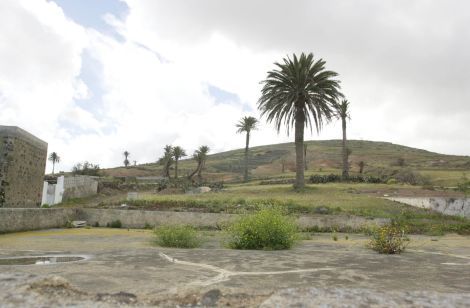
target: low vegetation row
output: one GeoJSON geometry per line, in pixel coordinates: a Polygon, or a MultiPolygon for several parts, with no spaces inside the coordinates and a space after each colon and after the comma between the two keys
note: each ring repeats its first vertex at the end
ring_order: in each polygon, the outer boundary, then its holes
{"type": "MultiPolygon", "coordinates": [[[[420,185],[429,185],[429,179],[417,172],[407,168],[397,169],[391,169],[383,168],[381,169],[373,170],[376,175],[368,174],[350,175],[346,178],[338,174],[330,173],[332,174],[315,174],[310,176],[308,180],[310,184],[342,183],[340,182],[349,183],[353,183],[392,184],[403,183],[401,184],[420,185]]],[[[280,179],[269,179],[261,181],[260,185],[291,184],[295,183],[295,179],[282,178],[280,179]]]]}
{"type": "MultiPolygon", "coordinates": [[[[257,212],[243,216],[224,230],[228,236],[224,240],[224,245],[229,248],[236,249],[261,250],[280,250],[292,248],[301,238],[299,234],[299,229],[293,218],[285,213],[282,209],[274,208],[267,208],[257,212]]],[[[380,253],[391,254],[398,254],[404,251],[409,241],[405,233],[405,228],[395,223],[375,229],[371,233],[371,239],[367,246],[380,253]]],[[[200,246],[203,242],[202,238],[198,232],[190,226],[177,225],[175,226],[163,226],[155,228],[156,242],[159,245],[164,247],[187,248],[195,248],[200,246]]],[[[333,240],[337,241],[337,236],[335,233],[333,240]]]]}

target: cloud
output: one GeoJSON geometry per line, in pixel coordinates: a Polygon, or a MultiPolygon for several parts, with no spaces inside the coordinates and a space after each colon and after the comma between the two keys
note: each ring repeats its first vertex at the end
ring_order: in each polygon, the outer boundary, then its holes
{"type": "MultiPolygon", "coordinates": [[[[470,63],[466,58],[470,51],[469,4],[465,1],[430,2],[426,1],[316,1],[300,0],[292,2],[267,0],[226,2],[211,0],[190,2],[179,0],[169,2],[161,1],[127,0],[131,13],[127,20],[127,31],[154,48],[162,48],[168,55],[195,60],[188,54],[211,44],[215,37],[229,45],[232,52],[219,54],[221,43],[214,44],[214,52],[204,51],[209,56],[204,63],[211,68],[216,67],[215,74],[208,78],[218,80],[227,89],[253,102],[259,94],[256,84],[272,66],[271,62],[277,60],[292,52],[311,51],[327,60],[328,67],[340,73],[343,90],[351,101],[354,119],[351,123],[351,137],[387,140],[447,153],[470,154],[470,145],[459,143],[468,127],[470,92],[470,63]],[[444,117],[452,120],[451,126],[440,125],[440,134],[431,136],[426,133],[428,127],[434,127],[436,122],[449,123],[444,117]],[[225,55],[230,74],[217,69],[226,67],[218,59],[217,55],[225,55]],[[234,77],[234,81],[224,80],[228,76],[234,77]],[[438,135],[443,140],[435,140],[438,135]],[[239,55],[244,53],[247,59],[239,55]]],[[[336,126],[325,129],[323,137],[337,137],[336,126]]]]}
{"type": "MultiPolygon", "coordinates": [[[[276,61],[293,52],[310,51],[327,60],[327,67],[340,73],[343,90],[352,104],[352,117],[348,133],[350,138],[389,141],[446,153],[470,154],[470,144],[465,142],[470,114],[470,63],[466,58],[470,52],[469,5],[464,1],[433,2],[425,1],[291,1],[245,0],[228,2],[215,0],[187,1],[125,0],[126,6],[116,0],[108,0],[109,10],[103,4],[86,23],[67,6],[60,6],[51,1],[0,1],[0,123],[10,125],[19,125],[49,142],[49,149],[62,154],[60,169],[69,170],[74,163],[86,160],[107,167],[122,164],[124,150],[131,151],[131,160],[150,162],[156,160],[165,144],[179,144],[190,152],[202,144],[208,144],[215,152],[244,146],[243,136],[235,134],[234,125],[242,115],[257,115],[256,104],[260,91],[260,82],[276,61]]],[[[252,145],[282,142],[293,139],[282,133],[277,135],[272,126],[262,122],[261,129],[253,134],[252,145]]],[[[307,139],[340,138],[340,126],[333,122],[320,134],[306,135],[307,139]]]]}

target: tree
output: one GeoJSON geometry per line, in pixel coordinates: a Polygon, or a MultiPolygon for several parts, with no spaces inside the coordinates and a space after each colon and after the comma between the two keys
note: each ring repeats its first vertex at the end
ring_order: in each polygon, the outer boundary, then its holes
{"type": "Polygon", "coordinates": [[[281,159],[281,172],[284,173],[285,173],[285,167],[286,161],[285,159],[281,159]]]}
{"type": "Polygon", "coordinates": [[[244,157],[244,181],[247,182],[248,180],[248,159],[249,149],[250,135],[252,130],[256,130],[257,129],[258,121],[257,119],[251,116],[244,116],[236,125],[237,129],[238,127],[237,133],[241,133],[245,132],[246,134],[246,141],[244,157]]]}
{"type": "Polygon", "coordinates": [[[347,100],[343,100],[335,105],[336,111],[336,115],[338,119],[341,119],[342,123],[342,162],[343,166],[342,175],[342,180],[348,180],[349,176],[349,164],[348,159],[349,155],[347,145],[347,135],[346,131],[347,127],[347,120],[350,119],[350,104],[347,100]]]}
{"type": "Polygon", "coordinates": [[[185,150],[180,147],[181,146],[174,146],[173,149],[172,155],[175,163],[175,179],[179,178],[178,177],[178,162],[182,157],[187,156],[185,150]]]}
{"type": "Polygon", "coordinates": [[[308,146],[307,144],[304,144],[304,170],[308,170],[307,154],[307,150],[308,146]]]}
{"type": "Polygon", "coordinates": [[[163,166],[163,176],[170,178],[170,168],[174,161],[173,156],[173,147],[170,145],[166,145],[164,148],[164,152],[163,156],[159,159],[158,163],[163,166]]]}
{"type": "Polygon", "coordinates": [[[359,173],[362,174],[365,166],[365,162],[363,161],[359,161],[358,165],[359,167],[359,173]]]}
{"type": "Polygon", "coordinates": [[[124,163],[125,167],[128,167],[130,164],[130,160],[129,162],[128,158],[130,155],[130,154],[127,150],[123,152],[123,154],[125,158],[124,163]]]}
{"type": "Polygon", "coordinates": [[[54,174],[55,168],[55,164],[60,162],[60,158],[56,152],[52,152],[49,157],[48,160],[52,162],[53,164],[52,174],[54,174]]]}
{"type": "Polygon", "coordinates": [[[268,72],[266,80],[262,81],[263,86],[258,105],[261,115],[267,117],[267,122],[274,122],[278,133],[285,124],[288,136],[292,126],[295,130],[296,164],[296,176],[295,189],[301,189],[305,186],[304,171],[304,128],[309,127],[312,131],[314,126],[319,134],[324,123],[330,121],[334,114],[334,104],[341,97],[339,81],[333,79],[339,74],[325,69],[325,61],[321,59],[315,61],[312,53],[306,54],[302,53],[299,58],[295,55],[283,59],[282,63],[275,63],[276,69],[268,72]]]}
{"type": "Polygon", "coordinates": [[[95,176],[99,176],[99,174],[100,168],[98,164],[93,164],[86,161],[82,164],[83,163],[78,163],[74,165],[72,169],[72,173],[75,175],[82,175],[95,176]]]}
{"type": "Polygon", "coordinates": [[[199,149],[195,150],[194,154],[193,155],[193,159],[197,161],[197,165],[196,169],[187,177],[191,180],[197,173],[199,179],[201,180],[202,178],[202,171],[205,165],[205,163],[207,159],[207,155],[210,150],[211,149],[207,146],[200,146],[199,149]]]}

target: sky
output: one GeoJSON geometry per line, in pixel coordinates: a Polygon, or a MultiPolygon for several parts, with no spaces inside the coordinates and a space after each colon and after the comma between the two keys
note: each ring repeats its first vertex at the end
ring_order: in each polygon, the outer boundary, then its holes
{"type": "MultiPolygon", "coordinates": [[[[166,144],[180,145],[190,154],[200,145],[209,145],[212,153],[244,147],[244,136],[236,133],[235,123],[243,116],[259,116],[257,105],[262,81],[277,62],[294,53],[312,52],[317,59],[324,58],[327,69],[338,72],[342,90],[351,104],[351,120],[348,124],[348,138],[354,139],[386,141],[448,154],[470,155],[470,3],[465,0],[354,0],[240,0],[236,1],[204,0],[1,0],[0,5],[0,125],[17,125],[49,143],[49,152],[56,151],[62,159],[56,170],[69,171],[75,163],[87,161],[106,167],[122,165],[124,150],[131,152],[130,160],[139,163],[156,162],[166,144]]],[[[261,117],[260,129],[252,134],[251,146],[293,141],[283,130],[279,133],[261,117]]],[[[341,139],[341,126],[334,120],[319,133],[307,131],[305,139],[341,139]]],[[[53,167],[48,163],[47,172],[53,167]]]]}

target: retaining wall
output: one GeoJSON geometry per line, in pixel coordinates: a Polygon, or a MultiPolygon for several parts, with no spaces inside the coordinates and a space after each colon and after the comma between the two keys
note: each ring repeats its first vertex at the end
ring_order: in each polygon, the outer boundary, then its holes
{"type": "Polygon", "coordinates": [[[64,227],[67,221],[75,219],[80,211],[79,209],[68,209],[64,208],[52,209],[26,208],[4,208],[0,210],[0,233],[25,231],[64,227]]]}
{"type": "MultiPolygon", "coordinates": [[[[233,214],[188,212],[155,211],[133,210],[105,209],[78,209],[53,208],[49,209],[0,209],[0,232],[15,232],[20,231],[64,227],[67,221],[78,220],[86,220],[88,225],[93,225],[97,223],[101,226],[105,226],[113,221],[120,220],[123,228],[143,228],[150,225],[151,226],[185,224],[193,226],[197,228],[219,228],[236,219],[239,215],[233,214]]],[[[367,219],[362,217],[350,216],[315,215],[316,216],[301,216],[297,218],[297,223],[302,230],[329,229],[334,229],[340,231],[359,230],[373,226],[382,225],[390,221],[387,219],[367,219]]]]}
{"type": "Polygon", "coordinates": [[[447,215],[458,216],[470,218],[470,198],[443,198],[435,197],[429,198],[419,197],[415,198],[399,197],[393,198],[385,198],[387,199],[416,207],[428,209],[447,215]]]}

